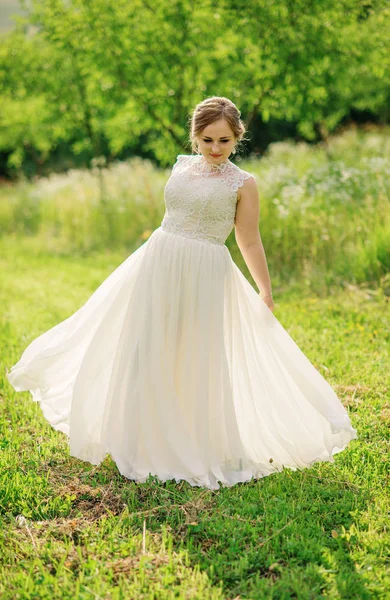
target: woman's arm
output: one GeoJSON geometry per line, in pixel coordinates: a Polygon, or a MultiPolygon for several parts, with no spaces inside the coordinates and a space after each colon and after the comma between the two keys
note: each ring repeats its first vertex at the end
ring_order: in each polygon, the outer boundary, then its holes
{"type": "Polygon", "coordinates": [[[272,289],[266,257],[259,230],[260,203],[258,191],[256,182],[254,178],[248,178],[239,191],[239,200],[237,203],[235,222],[235,239],[247,266],[259,290],[261,297],[266,296],[268,297],[264,300],[269,307],[273,307],[272,296],[268,296],[272,293],[272,289]]]}

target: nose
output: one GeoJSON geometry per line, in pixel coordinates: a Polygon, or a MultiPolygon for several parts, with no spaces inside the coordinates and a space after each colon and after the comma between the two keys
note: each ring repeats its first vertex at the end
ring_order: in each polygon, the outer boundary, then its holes
{"type": "Polygon", "coordinates": [[[214,154],[218,154],[220,153],[220,149],[219,144],[213,144],[212,147],[212,153],[214,154]]]}

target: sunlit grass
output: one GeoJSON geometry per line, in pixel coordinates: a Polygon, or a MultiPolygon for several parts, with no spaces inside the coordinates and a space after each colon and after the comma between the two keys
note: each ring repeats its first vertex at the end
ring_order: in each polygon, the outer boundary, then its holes
{"type": "MultiPolygon", "coordinates": [[[[256,176],[260,197],[260,231],[275,284],[305,285],[317,293],[328,293],[331,287],[352,283],[370,282],[376,285],[390,270],[390,144],[389,128],[370,131],[349,130],[331,139],[327,147],[286,141],[272,144],[263,158],[239,161],[239,165],[256,176]]],[[[159,170],[148,161],[132,159],[99,171],[96,167],[93,171],[72,170],[65,174],[42,178],[33,183],[23,182],[0,189],[0,231],[5,235],[32,236],[42,248],[56,254],[78,254],[84,256],[92,251],[104,249],[131,251],[145,241],[153,230],[160,225],[164,212],[164,187],[171,170],[159,170]]],[[[237,262],[241,261],[232,232],[227,244],[237,262]]]]}
{"type": "Polygon", "coordinates": [[[15,393],[4,374],[31,340],[75,311],[128,254],[125,250],[93,252],[83,257],[45,252],[35,239],[4,238],[0,243],[0,332],[1,354],[0,471],[0,596],[6,600],[67,598],[72,599],[192,599],[207,600],[283,598],[387,598],[390,581],[388,565],[389,461],[389,422],[390,414],[388,368],[390,357],[389,299],[382,287],[354,286],[342,288],[323,298],[307,293],[306,287],[282,290],[276,299],[275,314],[317,368],[333,386],[347,410],[360,437],[330,463],[322,463],[300,472],[285,471],[259,480],[216,491],[191,487],[186,482],[161,484],[154,478],[141,485],[122,478],[109,455],[98,468],[69,456],[66,436],[52,429],[28,393],[15,393]]]}
{"type": "MultiPolygon", "coordinates": [[[[360,436],[331,463],[322,463],[300,472],[287,471],[227,489],[213,491],[170,481],[161,485],[153,476],[143,485],[122,478],[109,455],[97,468],[69,456],[66,436],[52,429],[28,393],[15,393],[4,375],[32,339],[72,314],[128,255],[148,239],[163,217],[163,190],[170,171],[159,170],[147,161],[135,160],[115,165],[102,172],[103,184],[97,172],[76,171],[2,188],[0,207],[0,341],[1,345],[0,402],[0,596],[5,599],[186,599],[213,600],[293,598],[389,598],[389,444],[390,284],[389,137],[385,130],[368,132],[348,131],[330,140],[328,148],[285,142],[272,145],[263,159],[242,161],[240,165],[257,176],[261,205],[261,232],[269,264],[276,305],[274,314],[337,392],[360,436]]],[[[227,242],[231,255],[248,278],[252,280],[231,234],[227,242]]]]}

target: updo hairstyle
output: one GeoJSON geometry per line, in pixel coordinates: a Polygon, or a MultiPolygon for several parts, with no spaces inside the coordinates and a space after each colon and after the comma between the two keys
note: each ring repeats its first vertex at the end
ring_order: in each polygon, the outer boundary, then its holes
{"type": "Polygon", "coordinates": [[[233,102],[225,97],[213,96],[205,99],[196,105],[190,116],[190,140],[192,151],[199,154],[198,142],[196,138],[206,127],[214,122],[223,118],[227,121],[233,132],[236,142],[233,152],[235,153],[239,144],[240,144],[246,131],[246,126],[240,117],[241,113],[233,102]]]}

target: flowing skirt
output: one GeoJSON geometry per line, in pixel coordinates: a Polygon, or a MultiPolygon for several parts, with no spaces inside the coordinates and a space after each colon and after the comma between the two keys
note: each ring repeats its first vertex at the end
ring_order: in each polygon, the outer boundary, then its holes
{"type": "Polygon", "coordinates": [[[123,477],[143,483],[151,473],[163,481],[171,479],[213,489],[268,475],[287,467],[293,470],[305,468],[318,461],[334,461],[333,455],[343,450],[351,440],[358,437],[346,411],[333,389],[299,348],[233,261],[226,245],[220,245],[167,232],[159,226],[144,244],[123,261],[75,313],[34,340],[6,376],[16,391],[29,391],[51,425],[68,436],[71,456],[98,465],[109,452],[123,477]]]}

